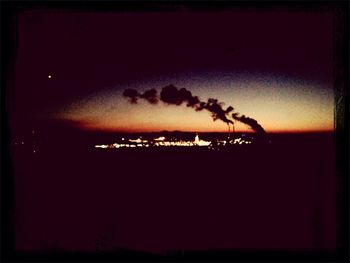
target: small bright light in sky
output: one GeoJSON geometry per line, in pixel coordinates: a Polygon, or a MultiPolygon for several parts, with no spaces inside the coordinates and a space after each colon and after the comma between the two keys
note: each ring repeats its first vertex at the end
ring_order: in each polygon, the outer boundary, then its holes
{"type": "Polygon", "coordinates": [[[48,78],[51,79],[52,77],[52,75],[48,75],[48,78]]]}

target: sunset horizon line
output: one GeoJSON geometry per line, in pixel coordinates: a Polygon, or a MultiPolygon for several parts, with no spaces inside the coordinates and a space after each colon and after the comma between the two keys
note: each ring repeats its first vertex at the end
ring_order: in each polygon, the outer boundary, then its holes
{"type": "MultiPolygon", "coordinates": [[[[223,133],[221,134],[227,133],[234,134],[245,133],[254,134],[254,133],[258,134],[257,132],[249,130],[228,131],[214,130],[177,130],[179,129],[171,130],[166,129],[158,130],[133,129],[127,130],[129,129],[118,129],[108,128],[110,129],[102,128],[89,128],[75,127],[83,131],[91,132],[95,132],[118,133],[126,133],[130,134],[135,133],[133,134],[142,133],[161,133],[166,132],[173,133],[171,132],[194,133],[223,133]]],[[[318,130],[271,130],[273,131],[266,130],[266,134],[299,134],[306,133],[304,134],[321,133],[333,133],[336,131],[333,129],[322,129],[318,130]]]]}

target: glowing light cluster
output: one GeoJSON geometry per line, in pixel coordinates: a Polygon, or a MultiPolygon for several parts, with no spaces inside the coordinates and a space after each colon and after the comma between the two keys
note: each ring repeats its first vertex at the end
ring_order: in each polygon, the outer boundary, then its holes
{"type": "Polygon", "coordinates": [[[109,145],[95,145],[95,148],[109,148],[109,145]]]}
{"type": "MultiPolygon", "coordinates": [[[[178,140],[168,140],[164,137],[159,137],[152,140],[146,140],[141,137],[134,139],[128,139],[122,138],[123,143],[115,143],[107,145],[95,145],[95,148],[123,148],[158,147],[207,147],[211,149],[216,147],[213,146],[213,142],[209,141],[201,140],[197,134],[195,137],[194,141],[178,140]]],[[[249,140],[239,138],[234,139],[224,140],[216,140],[215,143],[218,146],[222,146],[234,144],[249,144],[253,143],[249,140]]]]}
{"type": "Polygon", "coordinates": [[[241,138],[237,138],[229,142],[232,144],[251,144],[251,141],[245,140],[241,138]]]}

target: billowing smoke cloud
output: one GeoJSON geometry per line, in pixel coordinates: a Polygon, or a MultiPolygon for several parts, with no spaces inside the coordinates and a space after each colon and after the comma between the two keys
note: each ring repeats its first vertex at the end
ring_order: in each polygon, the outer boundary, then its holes
{"type": "Polygon", "coordinates": [[[249,126],[255,131],[259,133],[265,133],[265,131],[261,125],[254,119],[247,117],[244,115],[240,116],[239,117],[237,113],[233,113],[235,114],[232,114],[232,118],[245,124],[249,126]]]}
{"type": "MultiPolygon", "coordinates": [[[[174,85],[170,84],[170,85],[163,87],[160,94],[159,98],[155,89],[148,90],[143,93],[139,93],[136,89],[128,89],[124,90],[123,95],[128,98],[131,103],[137,103],[138,99],[146,99],[149,103],[156,104],[160,100],[167,104],[180,105],[186,102],[186,106],[194,108],[196,111],[200,111],[204,109],[210,112],[214,121],[218,120],[218,119],[224,122],[229,126],[229,124],[233,124],[233,121],[229,119],[229,113],[235,109],[231,106],[228,106],[224,111],[223,107],[224,103],[220,102],[216,99],[210,98],[205,102],[200,100],[197,96],[193,96],[191,92],[185,88],[177,89],[174,85]]],[[[244,115],[240,116],[239,117],[239,113],[232,113],[232,118],[245,124],[251,127],[255,131],[259,133],[265,133],[264,129],[259,125],[257,121],[244,115]]]]}
{"type": "Polygon", "coordinates": [[[136,104],[138,99],[140,96],[140,95],[137,90],[133,89],[126,89],[125,91],[124,89],[123,96],[124,96],[128,98],[129,98],[130,103],[136,104]]]}
{"type": "Polygon", "coordinates": [[[234,110],[230,106],[226,111],[222,109],[223,103],[219,102],[215,99],[210,98],[207,102],[201,102],[197,96],[193,96],[191,92],[184,88],[178,89],[172,85],[168,85],[162,89],[160,95],[160,99],[164,102],[170,104],[180,105],[185,102],[188,107],[191,107],[198,111],[205,109],[211,112],[213,120],[219,119],[228,124],[229,123],[233,124],[233,122],[226,117],[229,111],[234,110]]]}
{"type": "Polygon", "coordinates": [[[163,87],[161,92],[160,95],[160,99],[164,102],[170,104],[180,105],[184,102],[186,102],[188,107],[193,107],[199,103],[201,102],[197,96],[193,96],[191,92],[184,88],[178,89],[174,86],[171,83],[170,85],[163,87]]]}
{"type": "Polygon", "coordinates": [[[219,119],[228,124],[230,123],[232,124],[234,123],[225,116],[228,115],[229,112],[233,110],[233,107],[229,106],[226,110],[223,110],[222,105],[223,107],[223,103],[218,101],[217,99],[209,98],[207,102],[206,103],[204,102],[199,103],[199,106],[195,109],[198,111],[205,109],[211,112],[213,120],[215,121],[215,120],[219,119]]]}
{"type": "Polygon", "coordinates": [[[123,96],[128,97],[131,103],[136,104],[139,98],[145,99],[146,100],[150,103],[152,104],[156,104],[158,101],[157,90],[154,89],[148,90],[143,93],[139,93],[137,90],[133,89],[127,89],[123,91],[123,96]]]}

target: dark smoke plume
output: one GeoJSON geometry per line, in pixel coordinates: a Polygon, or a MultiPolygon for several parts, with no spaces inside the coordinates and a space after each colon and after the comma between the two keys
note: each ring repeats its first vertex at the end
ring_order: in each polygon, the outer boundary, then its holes
{"type": "Polygon", "coordinates": [[[196,96],[192,96],[191,92],[184,88],[178,89],[174,86],[171,83],[170,85],[163,87],[161,92],[160,95],[160,99],[164,102],[170,104],[180,105],[184,102],[186,102],[188,107],[193,107],[200,102],[199,98],[196,96]]]}
{"type": "MultiPolygon", "coordinates": [[[[204,109],[210,112],[214,121],[218,120],[218,119],[226,123],[230,129],[229,124],[234,124],[232,120],[228,119],[229,114],[235,109],[231,106],[228,106],[224,111],[223,107],[224,103],[220,102],[216,99],[210,98],[205,102],[200,100],[197,96],[193,96],[191,92],[184,88],[179,89],[170,83],[170,85],[163,87],[160,93],[159,98],[156,89],[147,90],[143,93],[139,93],[136,89],[127,89],[123,91],[123,96],[129,98],[130,102],[136,104],[139,99],[146,99],[149,103],[156,104],[160,100],[168,104],[180,105],[186,102],[186,106],[194,108],[196,111],[200,111],[204,109]]],[[[255,131],[259,133],[265,133],[265,132],[261,125],[255,120],[244,115],[240,116],[239,117],[239,113],[233,112],[231,116],[233,119],[243,123],[251,127],[255,131]]]]}
{"type": "Polygon", "coordinates": [[[123,96],[124,96],[128,98],[131,103],[135,104],[137,103],[137,99],[141,96],[140,95],[137,90],[133,89],[126,89],[125,91],[124,89],[123,96]]]}
{"type": "Polygon", "coordinates": [[[245,116],[245,115],[240,116],[239,117],[237,113],[233,113],[235,114],[232,114],[232,118],[243,123],[248,125],[249,126],[255,131],[262,134],[266,133],[262,126],[255,120],[251,118],[245,116]]]}
{"type": "Polygon", "coordinates": [[[137,90],[133,89],[127,89],[123,91],[123,96],[128,97],[131,103],[136,104],[139,98],[142,98],[146,100],[150,103],[152,104],[156,104],[158,101],[157,91],[154,89],[148,90],[143,93],[139,93],[137,90]]]}
{"type": "Polygon", "coordinates": [[[154,104],[156,104],[158,101],[157,91],[154,89],[150,89],[152,90],[148,90],[144,92],[141,96],[142,98],[146,99],[149,103],[154,104]]]}
{"type": "Polygon", "coordinates": [[[190,107],[195,108],[196,111],[200,111],[204,109],[208,110],[212,115],[213,121],[219,119],[228,124],[233,122],[225,116],[234,109],[232,107],[228,107],[225,112],[222,108],[223,103],[219,102],[215,99],[210,98],[207,102],[201,102],[197,96],[193,96],[191,92],[184,88],[179,89],[174,86],[170,84],[162,89],[160,95],[160,99],[164,102],[170,104],[180,105],[185,102],[186,106],[190,107]]]}
{"type": "Polygon", "coordinates": [[[196,111],[200,111],[204,109],[209,110],[207,111],[211,112],[213,120],[215,121],[215,120],[219,119],[228,124],[230,123],[233,124],[233,122],[226,117],[229,112],[233,110],[233,107],[229,106],[226,110],[223,110],[222,105],[223,107],[223,103],[218,101],[217,99],[209,98],[206,103],[204,102],[200,102],[198,107],[196,107],[196,111]]]}

